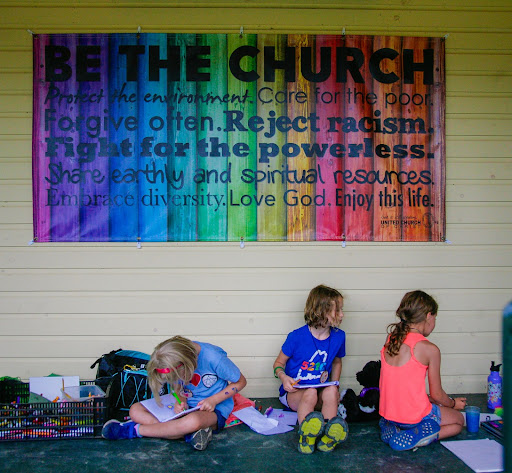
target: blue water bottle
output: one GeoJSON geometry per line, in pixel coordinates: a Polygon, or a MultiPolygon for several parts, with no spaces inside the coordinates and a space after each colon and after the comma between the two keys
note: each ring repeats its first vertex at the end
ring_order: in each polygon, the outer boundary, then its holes
{"type": "Polygon", "coordinates": [[[504,378],[503,389],[504,425],[504,471],[511,472],[512,470],[512,383],[512,301],[504,308],[503,315],[503,365],[503,380],[504,378]]]}
{"type": "Polygon", "coordinates": [[[499,373],[500,368],[502,364],[495,365],[495,361],[491,361],[490,375],[488,376],[487,383],[488,388],[487,391],[487,407],[492,410],[493,410],[497,407],[502,405],[502,379],[499,373]]]}

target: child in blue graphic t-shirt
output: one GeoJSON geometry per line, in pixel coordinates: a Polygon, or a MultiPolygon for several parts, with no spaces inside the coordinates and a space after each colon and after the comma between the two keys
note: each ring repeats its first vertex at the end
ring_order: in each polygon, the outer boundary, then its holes
{"type": "Polygon", "coordinates": [[[274,363],[274,376],[282,382],[279,392],[281,402],[298,413],[299,429],[299,439],[298,448],[301,453],[310,454],[316,449],[325,452],[330,452],[340,443],[347,439],[348,427],[345,421],[337,415],[339,400],[338,384],[342,368],[342,359],[345,355],[345,332],[337,328],[343,318],[343,297],[339,291],[320,284],[311,290],[305,305],[304,317],[307,324],[289,333],[274,363]],[[335,384],[318,387],[312,386],[335,381],[335,384]]]}
{"type": "Polygon", "coordinates": [[[120,423],[116,420],[110,420],[103,426],[102,436],[109,440],[143,437],[152,437],[170,439],[184,438],[195,450],[204,450],[210,441],[214,432],[222,429],[234,406],[233,396],[246,386],[246,379],[235,364],[229,359],[226,352],[217,346],[202,342],[196,342],[180,336],[176,336],[159,344],[155,349],[147,366],[149,384],[157,402],[161,403],[159,393],[163,385],[170,384],[177,401],[174,405],[176,415],[189,408],[198,407],[200,409],[176,419],[161,422],[139,402],[132,405],[130,409],[131,422],[120,423]]]}

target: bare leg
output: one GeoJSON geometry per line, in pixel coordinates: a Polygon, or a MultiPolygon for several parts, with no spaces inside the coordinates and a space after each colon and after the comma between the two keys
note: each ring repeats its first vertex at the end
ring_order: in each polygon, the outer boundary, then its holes
{"type": "Polygon", "coordinates": [[[333,418],[337,416],[337,412],[339,401],[339,392],[336,386],[329,386],[322,389],[320,395],[322,403],[322,412],[324,419],[328,420],[333,418]]]}
{"type": "Polygon", "coordinates": [[[316,388],[311,388],[309,389],[305,389],[297,390],[296,392],[288,393],[287,398],[288,404],[290,408],[297,412],[298,416],[298,423],[300,424],[309,413],[314,411],[318,403],[318,394],[316,388]]]}
{"type": "Polygon", "coordinates": [[[199,411],[195,411],[181,418],[161,423],[145,425],[140,425],[139,432],[143,437],[150,437],[172,439],[177,439],[201,429],[209,427],[216,428],[217,424],[217,415],[213,412],[199,411]]]}
{"type": "Polygon", "coordinates": [[[464,423],[464,418],[462,414],[457,410],[442,406],[440,407],[441,415],[441,429],[439,435],[439,439],[443,439],[449,437],[454,436],[460,433],[463,427],[464,423]]]}
{"type": "Polygon", "coordinates": [[[133,421],[139,424],[139,434],[145,437],[149,437],[171,439],[177,439],[201,429],[209,427],[217,428],[217,416],[214,412],[196,411],[178,419],[160,423],[142,404],[136,403],[130,409],[130,416],[133,421]]]}
{"type": "Polygon", "coordinates": [[[131,419],[135,422],[139,424],[146,425],[150,424],[159,423],[158,419],[151,414],[141,403],[134,403],[130,408],[129,414],[131,419]]]}

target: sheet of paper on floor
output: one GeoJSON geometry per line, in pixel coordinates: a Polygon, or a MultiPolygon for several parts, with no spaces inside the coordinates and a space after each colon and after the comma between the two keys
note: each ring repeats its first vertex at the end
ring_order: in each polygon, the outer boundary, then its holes
{"type": "Polygon", "coordinates": [[[273,435],[287,432],[293,430],[293,427],[287,425],[283,422],[279,422],[278,420],[266,417],[253,407],[248,407],[232,413],[254,431],[263,435],[273,435]]]}
{"type": "Polygon", "coordinates": [[[482,439],[480,440],[440,441],[441,444],[459,458],[475,472],[500,472],[504,471],[503,458],[503,446],[494,440],[488,439],[482,439]]]}
{"type": "Polygon", "coordinates": [[[271,413],[268,416],[268,418],[276,420],[281,423],[291,426],[296,425],[298,420],[296,412],[290,411],[285,411],[282,409],[273,409],[271,413]]]}

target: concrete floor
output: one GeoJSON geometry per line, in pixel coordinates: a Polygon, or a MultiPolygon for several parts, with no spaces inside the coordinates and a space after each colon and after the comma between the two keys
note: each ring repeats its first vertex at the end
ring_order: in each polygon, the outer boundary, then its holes
{"type": "MultiPolygon", "coordinates": [[[[125,473],[198,471],[203,472],[213,470],[225,473],[235,472],[246,473],[342,472],[357,473],[437,472],[456,473],[471,473],[471,469],[437,442],[416,451],[396,452],[380,441],[377,423],[355,423],[349,425],[349,439],[329,455],[316,452],[312,455],[301,455],[296,446],[298,437],[296,431],[274,436],[263,436],[252,431],[245,425],[239,425],[226,429],[215,436],[207,450],[202,452],[192,450],[184,441],[170,441],[155,439],[139,439],[116,441],[96,439],[42,440],[15,442],[0,442],[0,473],[125,473]]],[[[468,434],[465,429],[452,440],[495,438],[481,429],[478,434],[468,434]]],[[[480,406],[485,411],[485,395],[467,395],[469,403],[480,406]]],[[[264,410],[267,406],[280,407],[278,399],[258,399],[264,410]]]]}

